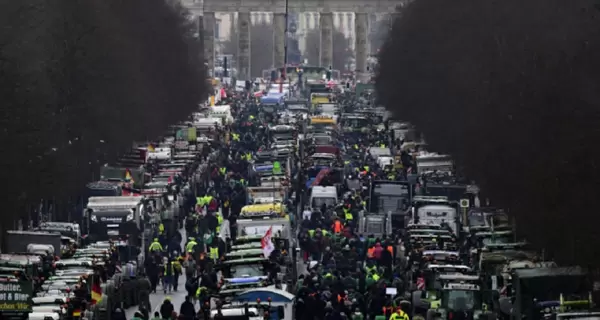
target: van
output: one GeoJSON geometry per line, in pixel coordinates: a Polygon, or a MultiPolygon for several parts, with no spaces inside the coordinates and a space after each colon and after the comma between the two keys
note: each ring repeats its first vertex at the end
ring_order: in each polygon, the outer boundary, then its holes
{"type": "Polygon", "coordinates": [[[213,106],[208,113],[209,114],[211,118],[220,119],[226,123],[232,123],[233,119],[231,111],[231,107],[228,105],[222,105],[218,106],[213,106]]]}
{"type": "Polygon", "coordinates": [[[325,186],[327,187],[319,186],[313,186],[311,189],[310,204],[311,208],[316,209],[320,209],[323,204],[325,204],[328,206],[335,206],[338,201],[338,196],[337,189],[332,186],[325,186]]]}

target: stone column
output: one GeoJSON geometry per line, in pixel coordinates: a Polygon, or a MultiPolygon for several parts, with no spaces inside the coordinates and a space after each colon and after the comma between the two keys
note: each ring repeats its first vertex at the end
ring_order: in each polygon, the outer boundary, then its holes
{"type": "Polygon", "coordinates": [[[275,68],[279,68],[283,66],[285,62],[285,56],[286,26],[286,22],[285,13],[274,13],[273,20],[274,33],[273,36],[274,45],[273,60],[275,68]]]}
{"type": "Polygon", "coordinates": [[[251,19],[250,12],[238,12],[238,43],[237,66],[237,80],[250,80],[250,63],[251,65],[250,56],[250,37],[251,19]]]}
{"type": "Polygon", "coordinates": [[[363,82],[368,80],[368,74],[366,66],[367,66],[368,50],[367,40],[368,38],[368,15],[365,13],[355,13],[355,37],[356,67],[356,71],[357,79],[363,82]]]}
{"type": "Polygon", "coordinates": [[[333,58],[333,15],[331,12],[321,12],[320,15],[320,66],[323,67],[328,68],[332,66],[333,58]]]}
{"type": "Polygon", "coordinates": [[[215,34],[216,20],[214,12],[204,12],[203,21],[204,26],[203,35],[203,41],[205,61],[207,65],[208,72],[210,76],[214,76],[215,58],[215,34]]]}

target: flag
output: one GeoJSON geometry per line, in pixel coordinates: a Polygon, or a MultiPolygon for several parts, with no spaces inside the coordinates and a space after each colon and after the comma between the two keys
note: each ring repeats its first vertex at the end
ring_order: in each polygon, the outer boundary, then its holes
{"type": "Polygon", "coordinates": [[[425,288],[425,281],[424,277],[418,277],[416,282],[417,290],[424,290],[425,288]]]}
{"type": "Polygon", "coordinates": [[[93,283],[91,289],[91,304],[93,305],[101,301],[102,297],[102,290],[100,284],[100,277],[94,274],[93,279],[94,277],[93,283]]]}
{"type": "Polygon", "coordinates": [[[155,150],[154,146],[151,144],[149,144],[147,148],[148,151],[150,152],[154,152],[155,150]]]}
{"type": "Polygon", "coordinates": [[[263,254],[267,259],[270,255],[274,250],[274,245],[272,241],[272,225],[261,239],[261,247],[263,251],[263,254]]]}
{"type": "Polygon", "coordinates": [[[126,169],[125,172],[125,180],[131,182],[129,183],[134,183],[134,179],[133,178],[130,170],[128,169],[126,169]]]}
{"type": "Polygon", "coordinates": [[[330,171],[330,169],[328,168],[322,168],[311,184],[310,187],[315,186],[320,184],[320,183],[330,171]]]}
{"type": "Polygon", "coordinates": [[[276,161],[273,163],[272,172],[274,175],[278,175],[282,173],[281,168],[280,162],[276,161]]]}

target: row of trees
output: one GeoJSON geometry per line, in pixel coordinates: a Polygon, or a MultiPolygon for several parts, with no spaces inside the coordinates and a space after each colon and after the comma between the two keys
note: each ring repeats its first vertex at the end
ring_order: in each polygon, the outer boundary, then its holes
{"type": "Polygon", "coordinates": [[[600,175],[599,157],[600,133],[597,128],[600,120],[600,25],[596,16],[595,1],[529,0],[481,1],[459,0],[450,2],[443,0],[418,0],[404,9],[381,53],[377,89],[382,102],[399,118],[413,122],[424,132],[432,149],[451,154],[491,197],[493,204],[507,208],[516,217],[518,233],[546,250],[547,255],[565,263],[600,264],[600,247],[591,244],[600,242],[596,224],[600,219],[595,210],[597,204],[597,188],[600,175]]]}
{"type": "Polygon", "coordinates": [[[171,124],[187,117],[206,96],[206,73],[202,56],[202,47],[197,38],[197,27],[182,7],[162,1],[131,0],[127,1],[107,0],[21,0],[0,2],[0,120],[1,124],[0,139],[3,155],[0,159],[0,178],[5,184],[3,214],[0,218],[3,225],[12,225],[12,220],[24,213],[29,204],[38,203],[41,198],[63,199],[81,193],[84,184],[89,181],[100,164],[112,160],[131,147],[132,141],[156,138],[171,124]]]}
{"type": "MultiPolygon", "coordinates": [[[[273,34],[274,30],[272,24],[260,23],[251,26],[251,75],[255,77],[262,76],[262,71],[273,68],[273,34]]],[[[349,64],[349,60],[354,57],[351,47],[350,39],[345,36],[340,30],[334,30],[333,37],[333,68],[337,70],[347,70],[349,64]]],[[[306,35],[306,49],[302,54],[303,59],[307,59],[309,65],[319,65],[320,43],[320,29],[311,29],[306,35]]],[[[382,44],[389,28],[387,20],[385,18],[382,22],[378,22],[377,33],[370,34],[372,48],[379,48],[382,44]]],[[[223,44],[223,54],[231,54],[235,57],[237,53],[237,34],[234,33],[231,38],[223,44]]],[[[292,49],[292,44],[295,40],[290,38],[288,41],[288,51],[292,49]]]]}

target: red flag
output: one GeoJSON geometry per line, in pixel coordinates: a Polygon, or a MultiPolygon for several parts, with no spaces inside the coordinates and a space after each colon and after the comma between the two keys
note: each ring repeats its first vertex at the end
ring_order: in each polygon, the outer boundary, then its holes
{"type": "Polygon", "coordinates": [[[271,238],[272,238],[272,225],[261,239],[261,247],[263,251],[264,256],[267,258],[269,257],[272,251],[274,251],[274,245],[271,238]]]}
{"type": "Polygon", "coordinates": [[[313,181],[311,185],[311,187],[314,186],[319,185],[319,184],[325,177],[330,171],[330,169],[326,168],[324,168],[320,170],[320,171],[313,181]]]}
{"type": "Polygon", "coordinates": [[[418,277],[416,282],[417,288],[417,290],[424,290],[425,288],[425,279],[422,277],[418,277]]]}

